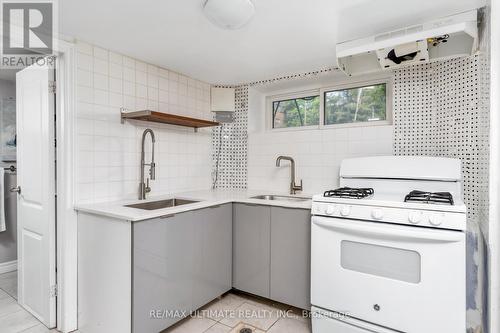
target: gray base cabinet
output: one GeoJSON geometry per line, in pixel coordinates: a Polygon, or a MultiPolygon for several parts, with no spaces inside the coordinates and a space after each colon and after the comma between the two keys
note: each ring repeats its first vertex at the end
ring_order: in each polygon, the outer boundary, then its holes
{"type": "Polygon", "coordinates": [[[233,204],[233,287],[240,290],[268,298],[304,309],[310,309],[310,210],[243,204],[233,204]]]}
{"type": "Polygon", "coordinates": [[[232,217],[231,204],[228,204],[145,221],[133,223],[133,274],[132,325],[134,333],[156,333],[172,325],[193,311],[231,289],[232,217]]]}
{"type": "Polygon", "coordinates": [[[233,287],[240,290],[264,297],[269,297],[270,253],[270,225],[271,207],[236,203],[233,206],[233,287]]]}
{"type": "Polygon", "coordinates": [[[277,301],[304,309],[310,309],[310,247],[311,231],[310,222],[311,218],[309,210],[274,207],[271,210],[271,239],[270,290],[270,298],[277,301]]]}

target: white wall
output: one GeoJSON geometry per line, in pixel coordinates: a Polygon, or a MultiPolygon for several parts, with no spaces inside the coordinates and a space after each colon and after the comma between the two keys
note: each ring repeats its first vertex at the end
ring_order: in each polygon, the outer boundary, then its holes
{"type": "MultiPolygon", "coordinates": [[[[265,96],[276,94],[269,91],[263,93],[250,87],[249,96],[249,104],[248,163],[248,189],[285,192],[289,190],[290,176],[290,170],[289,163],[285,161],[280,168],[275,167],[276,159],[279,155],[288,155],[293,157],[296,163],[297,181],[303,180],[303,194],[316,194],[339,186],[338,174],[341,161],[346,158],[379,155],[393,155],[393,125],[327,129],[276,131],[270,130],[265,128],[266,115],[265,96]]],[[[295,87],[295,91],[300,91],[300,87],[295,87]]],[[[307,86],[304,91],[311,87],[307,86]]]]}
{"type": "MultiPolygon", "coordinates": [[[[168,70],[161,68],[82,42],[77,42],[77,99],[77,202],[92,202],[134,198],[138,196],[139,181],[140,145],[142,133],[146,127],[152,128],[156,135],[156,159],[157,167],[156,180],[151,182],[152,191],[151,195],[198,189],[206,189],[210,187],[211,164],[211,129],[201,129],[197,134],[191,129],[155,123],[133,122],[120,123],[120,107],[135,110],[148,109],[206,119],[212,119],[209,109],[210,85],[168,70]]],[[[149,153],[145,159],[149,160],[149,153]]]]}

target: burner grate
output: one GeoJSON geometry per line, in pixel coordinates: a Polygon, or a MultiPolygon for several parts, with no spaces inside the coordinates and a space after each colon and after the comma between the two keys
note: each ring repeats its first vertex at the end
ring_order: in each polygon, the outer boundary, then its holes
{"type": "Polygon", "coordinates": [[[412,190],[409,194],[405,196],[405,202],[409,202],[432,203],[441,203],[445,204],[454,205],[453,197],[451,193],[447,192],[427,192],[416,190],[412,190]]]}
{"type": "Polygon", "coordinates": [[[324,197],[333,197],[350,198],[361,199],[369,196],[373,194],[374,192],[373,188],[355,188],[344,187],[336,189],[327,191],[324,192],[324,197]]]}

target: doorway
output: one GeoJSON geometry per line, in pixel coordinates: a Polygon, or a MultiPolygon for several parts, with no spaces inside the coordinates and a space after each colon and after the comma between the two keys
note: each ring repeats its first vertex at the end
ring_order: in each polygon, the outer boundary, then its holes
{"type": "Polygon", "coordinates": [[[16,89],[15,76],[17,71],[13,70],[2,70],[0,73],[0,290],[17,299],[17,224],[16,197],[15,193],[10,192],[10,188],[16,187],[16,89]]]}
{"type": "MultiPolygon", "coordinates": [[[[76,103],[75,97],[76,87],[76,50],[74,44],[59,40],[55,52],[57,54],[55,80],[58,84],[48,88],[55,92],[53,102],[58,106],[50,119],[53,132],[54,141],[51,142],[55,151],[51,161],[47,158],[47,163],[52,163],[50,170],[54,173],[54,189],[49,191],[43,191],[48,195],[57,193],[57,199],[54,198],[54,227],[49,236],[57,239],[57,247],[43,252],[53,256],[54,263],[52,269],[56,280],[56,285],[50,285],[44,282],[44,293],[49,290],[48,295],[56,304],[50,314],[54,319],[51,325],[45,325],[53,327],[57,324],[57,330],[63,332],[71,332],[77,330],[77,230],[76,213],[74,209],[74,169],[76,103]],[[55,173],[57,173],[57,183],[55,179],[55,173]],[[57,229],[55,226],[57,216],[57,229]],[[55,146],[57,141],[57,150],[55,146]]],[[[0,324],[20,322],[33,326],[36,332],[45,332],[45,328],[35,319],[25,311],[17,311],[17,315],[9,322],[2,315],[2,304],[6,303],[4,296],[8,295],[13,299],[9,294],[0,292],[0,324]]],[[[21,185],[22,174],[30,174],[21,166],[20,149],[19,139],[17,143],[16,153],[17,185],[21,185]]],[[[5,331],[1,326],[0,331],[17,332],[17,325],[5,331]]],[[[10,278],[15,278],[15,268],[11,273],[10,278]]],[[[17,241],[19,245],[19,228],[17,228],[17,241]]],[[[16,97],[16,104],[19,105],[20,98],[16,97]]],[[[17,221],[22,220],[22,216],[18,214],[17,221]]],[[[14,303],[13,309],[20,304],[14,303]]],[[[0,72],[0,77],[4,72],[3,68],[0,72]]],[[[46,83],[39,87],[48,87],[46,83]]],[[[21,137],[18,130],[17,139],[21,137]]],[[[23,309],[30,311],[29,306],[23,309]]],[[[15,120],[19,124],[19,117],[15,120]]],[[[29,167],[30,163],[23,163],[29,167]]],[[[19,200],[17,210],[19,214],[19,200]]],[[[18,250],[17,257],[21,256],[18,250]]],[[[19,290],[17,296],[20,299],[19,290]]]]}

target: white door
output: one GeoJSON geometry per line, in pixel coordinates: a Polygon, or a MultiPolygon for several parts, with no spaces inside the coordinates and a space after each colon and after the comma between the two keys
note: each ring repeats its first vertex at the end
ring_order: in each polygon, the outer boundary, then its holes
{"type": "Polygon", "coordinates": [[[18,302],[49,328],[56,327],[56,296],[54,290],[56,282],[55,203],[55,135],[54,131],[55,95],[49,90],[49,83],[54,77],[54,69],[31,66],[17,73],[16,77],[17,119],[17,170],[18,198],[17,205],[18,227],[18,302]]]}
{"type": "Polygon", "coordinates": [[[463,232],[344,219],[312,216],[312,259],[311,303],[315,306],[339,312],[348,312],[352,317],[396,330],[409,333],[425,333],[465,332],[465,236],[463,232]]]}

